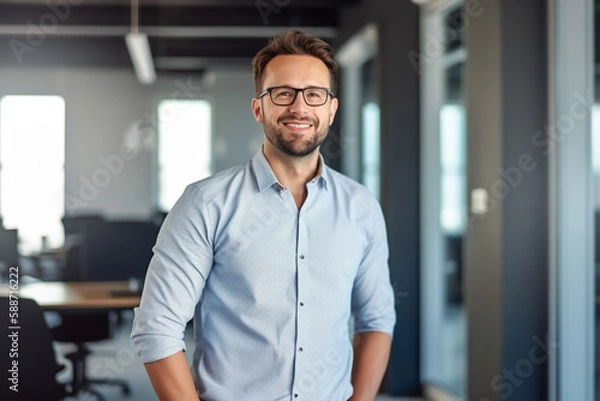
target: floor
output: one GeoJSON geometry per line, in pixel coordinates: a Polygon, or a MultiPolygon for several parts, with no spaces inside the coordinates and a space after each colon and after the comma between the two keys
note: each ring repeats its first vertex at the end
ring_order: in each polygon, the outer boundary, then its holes
{"type": "MultiPolygon", "coordinates": [[[[90,376],[116,378],[123,379],[129,383],[132,391],[130,396],[123,395],[117,386],[105,385],[98,385],[94,387],[103,394],[107,401],[158,401],[141,362],[137,358],[129,337],[132,314],[126,314],[120,327],[115,334],[113,339],[95,344],[90,346],[94,354],[88,358],[87,370],[90,376]]],[[[67,366],[58,376],[59,381],[67,382],[71,376],[71,370],[68,361],[64,359],[64,355],[73,350],[73,346],[68,344],[56,344],[56,349],[59,359],[67,366]]],[[[73,397],[65,399],[65,401],[96,401],[95,397],[83,394],[77,398],[73,397]]],[[[414,401],[404,398],[394,398],[381,395],[375,401],[414,401]]],[[[191,333],[186,332],[186,341],[191,341],[191,333]]],[[[188,352],[188,358],[192,354],[188,352]]]]}
{"type": "Polygon", "coordinates": [[[456,394],[465,394],[466,390],[466,372],[467,368],[466,353],[466,333],[467,325],[465,309],[463,305],[449,305],[447,304],[444,311],[443,320],[441,324],[440,347],[440,365],[439,374],[446,386],[456,394]]]}

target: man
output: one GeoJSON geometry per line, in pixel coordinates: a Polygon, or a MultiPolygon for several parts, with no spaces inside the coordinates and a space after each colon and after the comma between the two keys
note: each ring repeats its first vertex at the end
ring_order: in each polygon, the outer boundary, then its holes
{"type": "Polygon", "coordinates": [[[364,187],[328,168],[318,152],[337,111],[338,101],[334,93],[339,71],[330,46],[316,37],[293,30],[272,39],[252,60],[257,97],[252,99],[252,112],[258,123],[264,125],[264,144],[249,163],[226,170],[189,186],[162,224],[147,275],[140,307],[136,309],[132,337],[160,401],[347,401],[373,401],[387,364],[395,319],[394,302],[387,264],[388,251],[384,221],[378,203],[364,187]],[[184,328],[193,317],[196,346],[191,375],[182,352],[184,328]],[[348,323],[354,316],[354,352],[348,323]]]}

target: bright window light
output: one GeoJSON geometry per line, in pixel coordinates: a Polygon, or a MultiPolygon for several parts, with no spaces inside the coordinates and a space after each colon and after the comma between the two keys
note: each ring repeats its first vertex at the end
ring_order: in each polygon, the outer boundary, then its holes
{"type": "Polygon", "coordinates": [[[592,108],[592,159],[593,171],[595,175],[600,175],[600,104],[594,104],[592,108]]]}
{"type": "Polygon", "coordinates": [[[380,196],[380,113],[378,103],[370,102],[364,105],[362,109],[362,119],[363,169],[363,183],[372,193],[378,200],[380,196]]]}
{"type": "Polygon", "coordinates": [[[466,221],[466,161],[465,114],[462,106],[455,104],[447,104],[441,107],[440,116],[440,130],[441,182],[441,205],[440,222],[443,233],[459,234],[464,232],[466,221]]]}
{"type": "Polygon", "coordinates": [[[5,96],[0,101],[0,214],[5,228],[19,230],[19,251],[25,255],[40,252],[45,237],[47,247],[58,247],[64,244],[64,235],[61,219],[64,215],[65,105],[64,99],[59,96],[5,96]]]}
{"type": "Polygon", "coordinates": [[[205,100],[172,100],[168,99],[160,102],[158,111],[159,125],[159,142],[158,153],[159,175],[159,206],[162,211],[168,212],[180,196],[187,185],[210,175],[212,171],[212,112],[210,103],[205,100]]]}

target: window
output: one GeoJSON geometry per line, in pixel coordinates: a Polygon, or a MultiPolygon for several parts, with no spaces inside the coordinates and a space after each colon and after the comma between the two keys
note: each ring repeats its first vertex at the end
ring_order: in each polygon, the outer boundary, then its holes
{"type": "Polygon", "coordinates": [[[371,191],[373,195],[379,199],[380,195],[380,115],[378,103],[369,102],[363,105],[362,112],[362,136],[363,152],[362,181],[365,186],[371,191]]]}
{"type": "Polygon", "coordinates": [[[441,107],[440,114],[440,144],[441,166],[441,204],[440,223],[443,232],[447,234],[463,234],[465,229],[466,211],[466,158],[465,117],[463,107],[459,104],[446,104],[441,107]]]}
{"type": "Polygon", "coordinates": [[[5,228],[18,230],[20,243],[19,248],[20,253],[25,255],[35,253],[41,250],[43,246],[54,247],[63,246],[64,236],[61,219],[64,214],[65,106],[64,98],[57,96],[5,96],[0,101],[0,214],[5,228]]]}
{"type": "MultiPolygon", "coordinates": [[[[594,327],[595,351],[594,356],[595,366],[594,373],[596,400],[600,400],[600,313],[597,312],[600,308],[600,243],[600,104],[597,103],[592,106],[591,131],[591,139],[592,147],[591,154],[592,162],[593,192],[593,203],[592,203],[594,218],[593,222],[594,242],[594,258],[593,260],[595,280],[595,303],[594,307],[596,311],[594,318],[594,327]]],[[[596,73],[596,86],[600,79],[596,73]]]]}
{"type": "Polygon", "coordinates": [[[210,175],[212,171],[212,111],[210,103],[205,100],[172,100],[168,99],[160,102],[158,110],[159,129],[158,166],[158,189],[159,207],[161,211],[168,212],[180,196],[187,185],[210,175]]]}
{"type": "Polygon", "coordinates": [[[600,175],[600,104],[594,104],[592,107],[592,160],[593,174],[596,176],[600,175]]]}

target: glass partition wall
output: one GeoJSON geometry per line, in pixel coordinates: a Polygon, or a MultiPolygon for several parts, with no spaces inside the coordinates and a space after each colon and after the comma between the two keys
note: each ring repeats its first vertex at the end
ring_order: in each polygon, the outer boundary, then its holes
{"type": "Polygon", "coordinates": [[[549,344],[556,344],[556,352],[550,354],[549,388],[549,401],[599,400],[598,387],[599,377],[597,360],[599,343],[593,332],[598,332],[598,250],[594,233],[599,209],[599,180],[596,168],[598,157],[598,117],[594,103],[598,103],[598,56],[600,47],[598,18],[593,19],[600,9],[596,0],[551,0],[549,4],[549,86],[550,123],[555,130],[549,133],[549,158],[551,170],[550,191],[550,240],[551,244],[550,267],[550,321],[549,344]]]}
{"type": "Polygon", "coordinates": [[[362,94],[361,99],[361,181],[373,194],[378,200],[380,197],[380,116],[376,80],[377,82],[375,56],[365,62],[361,67],[362,94]]]}
{"type": "Polygon", "coordinates": [[[592,119],[591,123],[592,131],[591,146],[592,156],[592,170],[593,190],[592,188],[593,199],[592,203],[594,216],[594,266],[595,288],[595,307],[594,322],[595,332],[594,345],[595,349],[594,384],[595,400],[600,401],[600,365],[598,362],[600,358],[600,258],[600,148],[600,50],[600,18],[600,4],[595,1],[594,8],[594,29],[595,33],[594,54],[594,85],[595,93],[594,104],[592,108],[592,119]]]}
{"type": "Polygon", "coordinates": [[[464,65],[466,57],[462,39],[463,29],[461,17],[463,9],[461,1],[442,1],[422,8],[421,50],[414,65],[421,77],[422,87],[422,147],[421,161],[422,175],[421,259],[422,263],[422,378],[426,388],[426,396],[432,399],[464,399],[466,395],[466,359],[467,342],[466,335],[467,319],[463,293],[463,244],[465,236],[467,212],[466,193],[466,135],[464,99],[464,65]]]}
{"type": "Polygon", "coordinates": [[[466,210],[466,140],[465,111],[462,96],[464,61],[447,66],[445,73],[445,99],[440,111],[440,207],[439,215],[441,232],[443,240],[442,263],[444,283],[443,294],[442,334],[441,339],[442,349],[441,360],[443,377],[452,391],[460,395],[465,395],[466,351],[466,313],[463,295],[463,244],[465,236],[466,210]]]}

